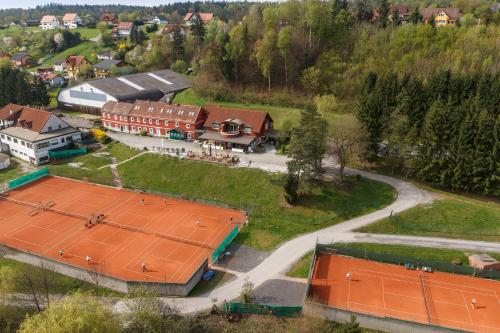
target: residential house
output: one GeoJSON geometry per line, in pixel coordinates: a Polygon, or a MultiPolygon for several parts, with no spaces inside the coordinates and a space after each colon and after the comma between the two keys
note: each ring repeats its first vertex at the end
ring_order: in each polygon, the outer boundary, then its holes
{"type": "Polygon", "coordinates": [[[106,78],[111,76],[113,68],[118,68],[127,67],[128,65],[127,63],[121,60],[103,60],[92,66],[96,78],[106,78]]]}
{"type": "Polygon", "coordinates": [[[57,74],[48,72],[47,72],[40,74],[40,78],[45,84],[51,88],[61,87],[63,86],[65,81],[63,77],[57,74]]]}
{"type": "Polygon", "coordinates": [[[424,8],[421,12],[424,22],[427,23],[434,17],[435,26],[439,27],[454,24],[459,20],[459,8],[424,8]]]}
{"type": "Polygon", "coordinates": [[[173,40],[175,31],[178,30],[182,36],[185,36],[186,32],[184,28],[181,25],[177,24],[166,24],[162,31],[162,34],[170,37],[170,40],[173,40]]]}
{"type": "Polygon", "coordinates": [[[64,72],[66,67],[65,62],[67,60],[56,60],[54,63],[53,70],[56,72],[64,72]]]}
{"type": "Polygon", "coordinates": [[[111,101],[104,104],[101,111],[101,118],[103,126],[110,130],[135,134],[145,132],[152,136],[164,137],[176,140],[199,140],[207,149],[222,150],[229,149],[237,152],[254,151],[257,145],[266,142],[273,126],[273,121],[267,112],[255,110],[248,110],[210,106],[203,107],[184,105],[171,105],[166,103],[138,100],[133,103],[111,101]]]}
{"type": "Polygon", "coordinates": [[[101,112],[101,117],[103,126],[110,130],[127,133],[138,134],[144,132],[152,136],[165,137],[176,140],[192,140],[196,139],[198,133],[202,128],[205,115],[202,107],[198,106],[182,105],[171,105],[166,103],[138,100],[133,103],[110,101],[103,105],[101,112]]]}
{"type": "Polygon", "coordinates": [[[273,120],[267,112],[256,110],[251,110],[221,107],[208,105],[204,107],[207,117],[204,123],[205,132],[198,137],[198,140],[202,141],[203,146],[215,149],[229,149],[237,152],[254,151],[257,146],[268,141],[268,136],[273,128],[273,120]]]}
{"type": "Polygon", "coordinates": [[[197,13],[189,12],[185,15],[184,19],[184,23],[188,26],[192,25],[196,17],[198,17],[204,24],[208,24],[214,18],[214,14],[212,13],[197,13]]]}
{"type": "Polygon", "coordinates": [[[104,22],[108,24],[108,26],[116,26],[118,23],[118,17],[116,14],[112,13],[103,13],[100,17],[99,21],[102,22],[104,22]]]}
{"type": "Polygon", "coordinates": [[[86,57],[82,56],[71,56],[66,59],[66,60],[64,64],[65,65],[65,69],[69,77],[72,78],[77,79],[80,75],[82,72],[82,70],[88,66],[90,67],[92,64],[86,57]]]}
{"type": "Polygon", "coordinates": [[[28,67],[32,66],[36,64],[36,61],[30,54],[26,53],[17,53],[13,55],[12,55],[10,60],[13,66],[19,68],[28,67]]]}
{"type": "Polygon", "coordinates": [[[57,29],[61,27],[60,23],[56,16],[52,15],[46,15],[44,16],[43,16],[40,22],[40,27],[44,30],[48,30],[57,29]]]}
{"type": "Polygon", "coordinates": [[[105,51],[97,53],[97,59],[100,60],[111,60],[112,58],[112,52],[110,51],[105,51]]]}
{"type": "Polygon", "coordinates": [[[133,22],[120,22],[112,31],[112,35],[115,41],[126,38],[130,35],[134,24],[133,22]]]}
{"type": "MultiPolygon", "coordinates": [[[[390,5],[388,20],[392,22],[395,18],[395,14],[397,13],[399,20],[400,24],[405,24],[409,22],[409,20],[411,13],[409,7],[405,5],[390,5]]],[[[376,9],[373,9],[373,15],[372,19],[373,21],[377,21],[379,19],[380,15],[378,8],[374,8],[376,9]]]]}
{"type": "Polygon", "coordinates": [[[155,24],[159,25],[162,24],[167,24],[168,22],[166,16],[160,14],[158,15],[147,16],[143,18],[143,22],[146,24],[155,24]]]}
{"type": "Polygon", "coordinates": [[[75,29],[82,24],[82,20],[80,18],[77,13],[66,13],[63,17],[62,22],[63,20],[63,24],[66,29],[75,29]]]}
{"type": "Polygon", "coordinates": [[[5,146],[11,155],[36,165],[49,162],[49,151],[66,147],[81,140],[81,133],[72,127],[52,113],[44,110],[13,104],[8,104],[0,110],[0,124],[6,124],[0,131],[0,146],[5,148],[5,146]]]}

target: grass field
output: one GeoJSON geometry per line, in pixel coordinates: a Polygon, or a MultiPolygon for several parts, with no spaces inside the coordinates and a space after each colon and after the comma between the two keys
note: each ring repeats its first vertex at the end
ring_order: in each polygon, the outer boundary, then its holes
{"type": "Polygon", "coordinates": [[[75,46],[67,49],[62,52],[58,53],[44,61],[40,67],[45,67],[53,65],[55,61],[60,60],[64,60],[68,57],[72,55],[77,55],[89,57],[103,48],[96,43],[91,41],[85,41],[75,46]]]}
{"type": "Polygon", "coordinates": [[[391,203],[395,197],[395,190],[388,185],[364,179],[357,181],[353,178],[348,178],[351,188],[347,190],[336,189],[332,184],[325,182],[318,184],[293,207],[288,207],[284,202],[283,175],[271,174],[256,169],[232,168],[209,163],[171,158],[147,154],[117,167],[125,186],[207,200],[232,206],[249,209],[250,221],[249,226],[243,229],[236,241],[260,250],[270,250],[282,242],[295,236],[338,223],[347,219],[373,211],[391,203]]]}
{"type": "Polygon", "coordinates": [[[79,28],[69,30],[72,32],[79,32],[82,39],[87,39],[94,38],[100,35],[101,34],[98,28],[87,28],[81,27],[79,28]]]}
{"type": "Polygon", "coordinates": [[[100,153],[109,153],[110,156],[103,155],[99,156],[95,155],[95,152],[84,155],[58,161],[55,163],[48,166],[50,173],[54,175],[77,179],[88,179],[89,181],[108,185],[113,185],[113,179],[110,168],[98,168],[111,164],[111,157],[115,157],[119,162],[125,160],[138,154],[139,151],[116,142],[112,142],[105,147],[107,148],[99,150],[100,153]],[[68,163],[83,163],[82,168],[77,168],[68,166],[68,163]]]}
{"type": "MultiPolygon", "coordinates": [[[[34,266],[6,258],[0,258],[0,277],[2,278],[3,288],[7,288],[8,292],[19,293],[30,293],[31,291],[28,281],[23,278],[22,272],[28,272],[28,274],[32,275],[33,280],[40,279],[41,275],[46,274],[47,280],[49,283],[48,288],[50,294],[66,294],[70,292],[74,292],[78,290],[83,291],[95,291],[96,289],[95,285],[81,280],[76,279],[57,273],[53,271],[34,267],[34,266]]],[[[99,288],[99,296],[123,296],[123,294],[106,288],[99,288]]],[[[36,288],[42,288],[42,285],[37,285],[36,288]]]]}
{"type": "MultiPolygon", "coordinates": [[[[432,248],[411,246],[367,243],[339,243],[339,245],[345,248],[349,248],[363,250],[370,252],[382,253],[387,254],[414,258],[422,260],[432,260],[449,263],[460,263],[465,266],[469,266],[467,256],[474,253],[472,252],[465,252],[460,250],[456,250],[440,248],[432,248]]],[[[306,278],[308,277],[313,252],[311,251],[294,264],[286,274],[286,275],[291,277],[306,278]]],[[[499,261],[500,259],[500,253],[488,253],[499,261]]]]}
{"type": "Polygon", "coordinates": [[[362,232],[409,235],[430,236],[462,239],[481,240],[495,242],[500,242],[500,204],[492,200],[471,198],[464,196],[439,191],[435,191],[438,197],[432,204],[418,206],[403,212],[395,217],[387,218],[358,230],[362,232]]]}
{"type": "MultiPolygon", "coordinates": [[[[174,98],[174,103],[193,105],[198,105],[203,106],[207,104],[212,104],[229,107],[247,109],[267,111],[270,114],[274,121],[274,129],[280,129],[285,121],[290,121],[293,127],[298,124],[300,120],[300,114],[301,110],[297,108],[283,107],[261,104],[241,103],[231,102],[209,101],[203,98],[197,97],[192,89],[188,89],[178,94],[174,98]]],[[[330,113],[324,116],[330,122],[328,123],[340,122],[346,119],[354,117],[352,113],[330,113]]]]}
{"type": "Polygon", "coordinates": [[[11,163],[9,167],[0,171],[0,183],[2,183],[16,178],[22,175],[23,173],[21,168],[18,162],[11,158],[11,163]]]}

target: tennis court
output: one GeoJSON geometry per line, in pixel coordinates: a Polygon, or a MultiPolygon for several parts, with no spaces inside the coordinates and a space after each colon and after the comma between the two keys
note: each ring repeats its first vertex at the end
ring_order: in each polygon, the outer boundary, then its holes
{"type": "Polygon", "coordinates": [[[407,269],[401,266],[386,264],[349,257],[322,253],[318,253],[315,262],[308,296],[314,301],[335,308],[381,317],[386,317],[468,331],[500,333],[500,282],[496,281],[438,272],[430,273],[407,269]],[[476,304],[472,304],[475,298],[476,304]]]}
{"type": "Polygon", "coordinates": [[[0,242],[9,247],[126,281],[172,283],[186,283],[233,229],[246,221],[246,216],[240,211],[195,203],[188,201],[124,190],[58,177],[49,176],[5,193],[0,199],[0,242]]]}

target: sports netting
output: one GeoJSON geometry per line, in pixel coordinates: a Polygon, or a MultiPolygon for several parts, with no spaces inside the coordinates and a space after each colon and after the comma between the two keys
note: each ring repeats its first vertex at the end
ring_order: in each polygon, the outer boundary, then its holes
{"type": "Polygon", "coordinates": [[[212,254],[211,259],[212,259],[212,263],[216,263],[217,262],[220,255],[231,243],[237,235],[239,230],[238,231],[238,226],[235,226],[235,227],[215,250],[212,254]]]}
{"type": "Polygon", "coordinates": [[[49,175],[49,171],[47,168],[43,168],[35,171],[8,182],[8,189],[11,190],[15,189],[28,183],[32,182],[49,175]]]}
{"type": "Polygon", "coordinates": [[[49,151],[49,157],[53,159],[62,159],[77,156],[82,155],[87,153],[87,148],[84,147],[80,148],[67,150],[49,151]]]}
{"type": "Polygon", "coordinates": [[[317,244],[317,250],[336,254],[349,256],[362,259],[398,265],[412,264],[416,266],[425,266],[433,268],[437,271],[465,275],[474,276],[491,279],[500,280],[500,271],[490,270],[479,270],[469,266],[458,265],[451,263],[437,261],[426,259],[394,255],[350,248],[346,248],[341,246],[324,244],[317,244]]]}
{"type": "Polygon", "coordinates": [[[277,316],[279,317],[292,316],[296,315],[302,311],[302,307],[286,306],[276,306],[260,304],[252,303],[241,303],[229,302],[224,304],[224,312],[228,313],[249,314],[267,314],[277,316]]]}

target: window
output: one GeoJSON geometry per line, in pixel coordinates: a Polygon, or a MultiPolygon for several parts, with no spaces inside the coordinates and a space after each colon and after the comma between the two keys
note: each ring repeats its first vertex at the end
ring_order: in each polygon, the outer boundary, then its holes
{"type": "Polygon", "coordinates": [[[152,128],[150,128],[149,131],[152,135],[154,133],[154,129],[152,128]]]}
{"type": "Polygon", "coordinates": [[[103,118],[106,118],[106,114],[107,113],[103,112],[102,113],[103,118]]]}
{"type": "Polygon", "coordinates": [[[190,128],[190,124],[188,122],[186,125],[186,128],[190,128]]]}
{"type": "Polygon", "coordinates": [[[124,121],[127,121],[127,117],[124,117],[124,121]]]}
{"type": "Polygon", "coordinates": [[[195,114],[194,110],[193,112],[192,110],[190,113],[189,111],[189,116],[194,116],[195,114]]]}
{"type": "Polygon", "coordinates": [[[121,122],[123,119],[123,117],[121,116],[119,116],[121,122]]]}
{"type": "Polygon", "coordinates": [[[246,126],[244,129],[244,133],[252,133],[252,127],[250,127],[246,126]]]}
{"type": "Polygon", "coordinates": [[[180,126],[179,122],[176,122],[175,124],[175,128],[176,126],[177,128],[180,126]]]}
{"type": "Polygon", "coordinates": [[[150,120],[149,118],[149,124],[152,124],[153,123],[151,118],[150,120]]]}
{"type": "Polygon", "coordinates": [[[36,145],[37,150],[38,149],[40,149],[45,148],[50,146],[49,142],[43,142],[36,145]]]}
{"type": "Polygon", "coordinates": [[[143,123],[146,123],[146,118],[143,118],[143,123]]]}
{"type": "Polygon", "coordinates": [[[139,110],[140,109],[140,105],[136,105],[134,108],[135,110],[139,110]]]}
{"type": "Polygon", "coordinates": [[[191,133],[187,133],[187,138],[189,139],[193,138],[192,137],[191,133]]]}
{"type": "Polygon", "coordinates": [[[182,111],[181,109],[179,112],[178,110],[178,115],[183,115],[184,113],[183,109],[182,111]]]}
{"type": "Polygon", "coordinates": [[[1,138],[4,139],[5,139],[5,135],[1,134],[3,135],[0,135],[1,138]]]}
{"type": "Polygon", "coordinates": [[[142,129],[141,127],[138,127],[138,128],[139,133],[142,129]]]}
{"type": "Polygon", "coordinates": [[[160,135],[161,135],[161,129],[159,128],[157,128],[157,134],[160,135]]]}
{"type": "Polygon", "coordinates": [[[153,107],[149,107],[148,110],[148,112],[153,112],[154,108],[153,107]]]}
{"type": "Polygon", "coordinates": [[[132,126],[132,131],[135,131],[136,129],[136,127],[134,126],[132,126]]]}
{"type": "Polygon", "coordinates": [[[217,122],[213,122],[212,124],[212,128],[215,129],[219,129],[219,125],[221,125],[217,122]]]}
{"type": "Polygon", "coordinates": [[[110,114],[107,114],[107,118],[110,119],[110,114]]]}
{"type": "Polygon", "coordinates": [[[48,126],[48,131],[51,131],[52,129],[52,127],[50,126],[48,126]]]}
{"type": "Polygon", "coordinates": [[[18,140],[15,138],[13,138],[13,142],[16,143],[18,143],[18,140]]]}
{"type": "Polygon", "coordinates": [[[134,121],[134,117],[131,117],[130,120],[133,121],[134,121]]]}
{"type": "Polygon", "coordinates": [[[168,126],[168,121],[165,121],[165,126],[168,126]]]}
{"type": "Polygon", "coordinates": [[[156,125],[159,125],[159,120],[157,118],[156,122],[156,125]]]}
{"type": "Polygon", "coordinates": [[[32,148],[32,144],[30,143],[26,143],[26,145],[28,148],[32,148]]]}
{"type": "Polygon", "coordinates": [[[65,141],[65,139],[63,138],[61,138],[61,143],[64,143],[65,141]]]}
{"type": "Polygon", "coordinates": [[[114,120],[117,120],[117,115],[114,115],[114,120]]]}

